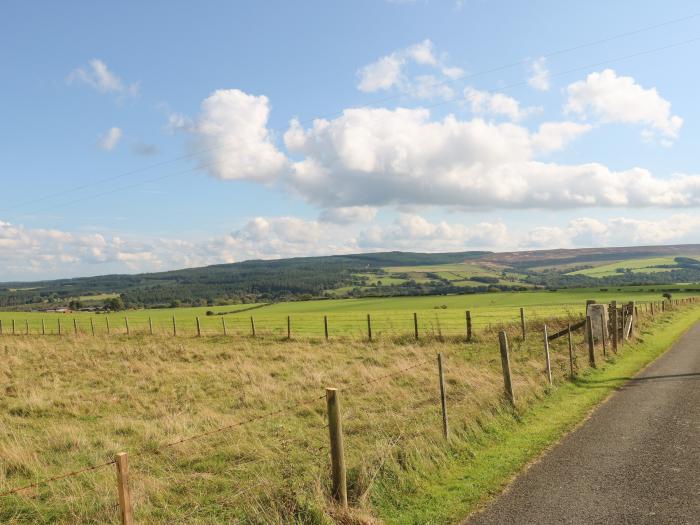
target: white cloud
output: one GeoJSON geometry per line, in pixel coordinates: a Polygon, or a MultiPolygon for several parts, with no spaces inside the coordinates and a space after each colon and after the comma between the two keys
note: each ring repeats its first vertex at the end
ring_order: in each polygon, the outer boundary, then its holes
{"type": "MultiPolygon", "coordinates": [[[[187,128],[194,138],[193,148],[197,151],[203,151],[203,167],[213,175],[221,179],[232,180],[243,179],[264,182],[273,180],[286,170],[288,162],[284,154],[278,150],[267,127],[270,110],[270,106],[267,97],[250,95],[236,89],[216,91],[203,101],[199,117],[187,128]]],[[[178,123],[187,121],[183,118],[178,123]]]]}
{"type": "Polygon", "coordinates": [[[323,222],[327,222],[345,225],[360,222],[368,222],[373,220],[377,213],[377,209],[369,206],[357,206],[353,207],[343,207],[327,209],[323,210],[318,218],[323,222]]]}
{"type": "Polygon", "coordinates": [[[532,62],[530,65],[530,71],[531,75],[528,79],[528,84],[533,88],[539,91],[548,91],[550,88],[550,73],[547,67],[545,57],[540,57],[532,62]]]}
{"type": "Polygon", "coordinates": [[[69,75],[67,80],[69,84],[76,82],[85,84],[104,94],[111,93],[134,96],[138,94],[139,88],[139,83],[125,84],[120,77],[110,70],[102,60],[97,59],[93,59],[88,62],[88,66],[75,69],[69,75]]]}
{"type": "Polygon", "coordinates": [[[504,116],[516,122],[534,113],[541,111],[541,108],[521,108],[520,104],[515,98],[499,93],[493,93],[478,90],[470,86],[464,89],[464,95],[472,113],[480,115],[497,115],[504,116]]]}
{"type": "Polygon", "coordinates": [[[101,149],[106,151],[110,151],[114,149],[117,145],[121,138],[123,133],[121,129],[117,127],[112,127],[104,134],[99,138],[97,142],[97,146],[101,149]]]}
{"type": "Polygon", "coordinates": [[[402,76],[402,68],[405,63],[406,59],[395,54],[391,54],[363,67],[359,72],[360,79],[358,87],[361,91],[368,92],[374,92],[380,90],[386,90],[396,85],[401,81],[402,76]]]}
{"type": "Polygon", "coordinates": [[[561,150],[569,143],[592,129],[591,125],[565,121],[560,122],[546,122],[541,124],[533,137],[533,143],[537,151],[544,153],[561,150]]]}
{"type": "Polygon", "coordinates": [[[681,117],[671,114],[671,104],[660,96],[655,88],[646,89],[638,84],[631,76],[619,76],[611,68],[606,70],[589,74],[586,79],[570,84],[567,89],[568,97],[564,111],[584,116],[590,116],[604,123],[623,123],[644,125],[643,138],[648,139],[660,136],[663,143],[668,145],[678,137],[683,121],[681,117]]]}

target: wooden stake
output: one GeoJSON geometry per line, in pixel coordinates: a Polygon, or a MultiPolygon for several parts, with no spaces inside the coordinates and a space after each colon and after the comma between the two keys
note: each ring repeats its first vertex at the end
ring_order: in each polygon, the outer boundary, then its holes
{"type": "Polygon", "coordinates": [[[472,322],[471,313],[468,309],[466,312],[466,321],[467,337],[467,341],[471,342],[472,338],[472,322]]]}
{"type": "Polygon", "coordinates": [[[596,360],[594,343],[593,336],[592,325],[592,321],[590,316],[586,316],[586,326],[588,343],[589,357],[589,363],[591,367],[596,368],[596,360]]]}
{"type": "Polygon", "coordinates": [[[505,394],[507,399],[511,405],[515,404],[511,375],[508,346],[507,335],[504,329],[499,332],[499,343],[503,373],[505,394]]]}
{"type": "Polygon", "coordinates": [[[551,368],[551,362],[549,344],[547,329],[546,323],[544,326],[544,347],[545,355],[546,373],[549,385],[553,384],[551,368]]]}
{"type": "Polygon", "coordinates": [[[95,335],[95,330],[94,321],[93,317],[90,317],[91,333],[94,338],[95,335]]]}
{"type": "MultiPolygon", "coordinates": [[[[41,320],[41,325],[42,335],[45,335],[45,322],[43,318],[41,320]]],[[[1,324],[0,326],[0,334],[1,332],[1,324]]]]}
{"type": "Polygon", "coordinates": [[[332,495],[342,507],[347,507],[348,503],[347,494],[347,485],[344,455],[343,436],[339,394],[336,388],[326,388],[326,394],[330,443],[332,474],[332,495]]]}
{"type": "Polygon", "coordinates": [[[324,315],[324,330],[325,340],[327,341],[329,340],[329,336],[328,321],[327,315],[324,315]]]}
{"type": "Polygon", "coordinates": [[[117,473],[118,493],[121,521],[122,525],[134,525],[133,514],[133,510],[129,485],[129,475],[128,458],[127,453],[120,453],[115,456],[115,461],[117,473]]]}
{"type": "Polygon", "coordinates": [[[108,335],[109,334],[111,334],[111,329],[110,324],[109,317],[105,317],[106,321],[106,326],[108,335]]]}
{"type": "Polygon", "coordinates": [[[252,337],[256,337],[256,328],[254,318],[252,315],[250,318],[251,323],[252,337]]]}
{"type": "Polygon", "coordinates": [[[15,335],[16,331],[15,326],[15,321],[16,320],[12,319],[12,335],[15,335]]]}
{"type": "Polygon", "coordinates": [[[291,316],[287,316],[287,339],[291,339],[291,316]]]}
{"type": "Polygon", "coordinates": [[[444,438],[447,439],[449,438],[449,431],[447,411],[446,404],[446,393],[444,379],[444,372],[443,368],[442,353],[437,353],[438,366],[439,382],[442,417],[442,426],[444,438]]]}
{"type": "Polygon", "coordinates": [[[225,317],[222,316],[222,327],[224,336],[227,336],[227,329],[225,317]]]}
{"type": "Polygon", "coordinates": [[[75,335],[79,334],[78,333],[77,322],[75,318],[73,318],[74,334],[75,335]]]}
{"type": "Polygon", "coordinates": [[[125,316],[124,321],[125,321],[126,335],[130,335],[130,329],[128,319],[129,318],[125,316]]]}
{"type": "Polygon", "coordinates": [[[414,328],[414,336],[417,341],[419,339],[419,335],[418,320],[417,313],[414,312],[413,314],[414,328]]]}
{"type": "MultiPolygon", "coordinates": [[[[0,320],[0,335],[4,335],[3,330],[3,322],[1,318],[0,320]]],[[[42,321],[43,323],[43,318],[42,321]]]]}
{"type": "Polygon", "coordinates": [[[25,319],[25,334],[28,335],[29,333],[29,326],[28,321],[29,320],[25,319]]]}
{"type": "Polygon", "coordinates": [[[526,336],[526,331],[525,314],[524,309],[522,306],[520,309],[520,313],[521,329],[522,339],[525,340],[526,336]]]}
{"type": "Polygon", "coordinates": [[[574,375],[574,359],[573,346],[572,337],[571,324],[568,324],[567,334],[568,340],[569,361],[570,363],[570,376],[573,377],[574,375]]]}
{"type": "Polygon", "coordinates": [[[58,330],[58,334],[59,336],[62,335],[62,331],[61,322],[60,318],[57,319],[58,330]]]}
{"type": "Polygon", "coordinates": [[[197,337],[201,337],[201,329],[200,320],[198,316],[196,318],[196,327],[197,337]]]}
{"type": "Polygon", "coordinates": [[[371,341],[372,341],[372,332],[371,319],[371,315],[369,314],[367,314],[367,322],[368,336],[368,340],[371,341]]]}
{"type": "Polygon", "coordinates": [[[149,315],[148,321],[149,327],[149,334],[152,335],[153,335],[153,326],[152,319],[149,315]]]}

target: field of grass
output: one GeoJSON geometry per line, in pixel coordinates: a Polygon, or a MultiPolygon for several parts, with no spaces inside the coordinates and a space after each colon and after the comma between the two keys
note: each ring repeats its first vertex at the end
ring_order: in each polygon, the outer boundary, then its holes
{"type": "MultiPolygon", "coordinates": [[[[3,336],[0,340],[4,353],[0,366],[5,394],[0,402],[0,491],[110,460],[116,452],[128,451],[137,523],[244,523],[349,524],[372,523],[378,513],[390,521],[393,512],[382,496],[393,490],[410,500],[410,493],[402,490],[402,479],[417,480],[418,472],[446,467],[459,458],[470,457],[472,445],[483,438],[487,425],[508,411],[501,402],[502,379],[495,329],[483,328],[471,344],[460,338],[434,339],[384,338],[368,343],[365,338],[310,339],[285,341],[267,338],[179,338],[156,336],[75,337],[3,336]],[[324,387],[340,387],[352,511],[345,512],[329,503],[329,468],[324,387]],[[442,438],[435,352],[444,354],[451,431],[449,445],[442,438]]],[[[107,466],[4,497],[0,508],[1,523],[117,523],[114,465],[107,466]]],[[[532,336],[522,341],[515,326],[509,328],[518,412],[525,410],[548,392],[542,371],[541,323],[531,322],[532,336]]],[[[564,340],[551,344],[555,385],[567,383],[568,357],[564,340]]],[[[570,320],[561,308],[549,323],[553,331],[570,320]]],[[[579,365],[585,369],[583,342],[579,333],[575,339],[579,365]]],[[[310,308],[309,302],[293,306],[310,308]]]]}
{"type": "Polygon", "coordinates": [[[622,261],[617,261],[586,269],[571,272],[572,275],[585,275],[597,278],[611,276],[615,275],[618,268],[630,269],[634,273],[649,273],[669,271],[674,268],[658,268],[659,265],[675,265],[675,257],[661,257],[634,259],[630,259],[622,261]]]}

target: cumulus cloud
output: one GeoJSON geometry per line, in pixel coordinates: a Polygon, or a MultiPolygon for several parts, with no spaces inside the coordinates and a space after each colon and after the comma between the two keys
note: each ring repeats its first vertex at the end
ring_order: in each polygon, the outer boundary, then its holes
{"type": "Polygon", "coordinates": [[[669,145],[678,137],[683,121],[681,117],[671,114],[671,103],[660,96],[656,88],[645,88],[638,84],[633,77],[625,76],[618,76],[613,69],[606,70],[589,74],[586,79],[570,84],[567,89],[568,97],[564,110],[570,114],[577,114],[583,117],[591,117],[605,123],[615,123],[638,124],[644,126],[642,134],[645,139],[660,137],[663,144],[669,145]]]}
{"type": "MultiPolygon", "coordinates": [[[[194,138],[193,149],[204,152],[202,166],[213,175],[220,179],[231,180],[243,179],[261,182],[273,181],[286,170],[288,162],[284,154],[277,149],[267,126],[270,110],[268,97],[251,95],[236,89],[216,90],[202,102],[200,116],[186,128],[194,138]]],[[[187,120],[177,120],[184,126],[187,120]]]]}
{"type": "Polygon", "coordinates": [[[67,78],[68,84],[77,83],[81,83],[89,86],[103,94],[112,93],[134,96],[138,94],[139,88],[139,83],[125,84],[120,77],[110,70],[106,64],[101,60],[96,58],[89,60],[88,65],[76,69],[71,72],[67,78]]]}
{"type": "Polygon", "coordinates": [[[520,104],[515,98],[499,93],[493,93],[478,90],[470,86],[464,89],[464,95],[471,111],[476,114],[483,115],[489,115],[504,116],[513,121],[518,121],[534,113],[541,111],[541,108],[521,108],[520,104]]]}
{"type": "Polygon", "coordinates": [[[545,57],[541,57],[531,62],[530,67],[530,73],[531,75],[528,79],[528,84],[534,89],[541,91],[548,91],[550,88],[550,73],[547,67],[545,57]]]}
{"type": "Polygon", "coordinates": [[[358,89],[364,92],[373,92],[395,88],[404,94],[421,99],[427,99],[440,98],[448,100],[454,97],[454,90],[445,82],[457,78],[464,73],[460,68],[446,65],[443,57],[439,58],[436,53],[434,44],[427,38],[421,42],[393,52],[361,68],[358,72],[358,89]],[[407,67],[412,64],[433,70],[436,74],[421,74],[411,78],[406,72],[407,67]]]}
{"type": "Polygon", "coordinates": [[[356,206],[352,207],[343,207],[327,209],[323,210],[318,218],[323,222],[328,222],[338,224],[350,224],[360,222],[368,222],[374,219],[377,213],[377,209],[369,206],[356,206]]]}
{"type": "Polygon", "coordinates": [[[114,149],[117,145],[121,138],[123,133],[121,129],[117,127],[112,127],[98,139],[97,144],[98,148],[106,151],[110,151],[114,149]]]}

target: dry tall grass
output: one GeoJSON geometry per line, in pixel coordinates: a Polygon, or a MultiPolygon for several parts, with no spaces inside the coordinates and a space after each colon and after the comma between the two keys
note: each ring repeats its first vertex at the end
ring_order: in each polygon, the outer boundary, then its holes
{"type": "MultiPolygon", "coordinates": [[[[64,337],[6,336],[0,339],[0,370],[4,391],[0,404],[0,492],[40,479],[112,459],[116,452],[129,452],[136,519],[140,523],[373,523],[371,495],[377,480],[395,479],[398,484],[404,471],[436,467],[474,438],[491,415],[507,409],[502,402],[502,381],[496,331],[478,333],[471,344],[461,339],[380,339],[371,343],[360,339],[310,340],[148,337],[64,337]],[[329,502],[329,465],[324,390],[328,386],[341,388],[352,512],[343,513],[329,502]],[[451,436],[449,444],[442,438],[436,352],[444,354],[451,436]],[[179,440],[230,425],[226,430],[176,444],[179,440]]],[[[3,523],[118,523],[114,465],[100,469],[1,498],[0,519],[3,523]]],[[[524,342],[515,326],[510,331],[513,373],[519,406],[525,405],[546,390],[541,324],[532,324],[524,342]]],[[[569,370],[565,337],[551,345],[555,381],[564,381],[569,370]]],[[[580,332],[575,337],[580,364],[586,364],[580,332]]],[[[550,320],[551,330],[563,327],[568,319],[550,320]]]]}

